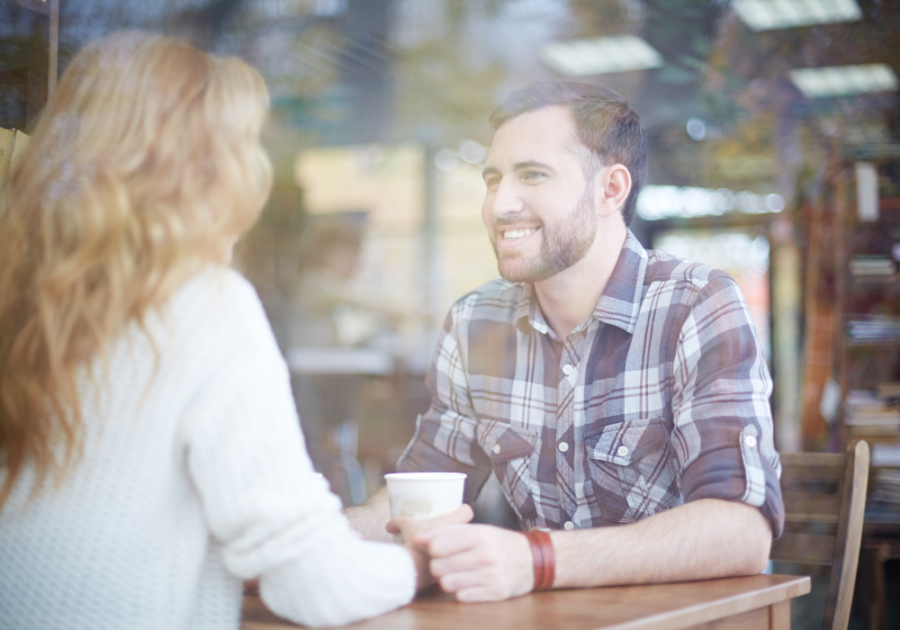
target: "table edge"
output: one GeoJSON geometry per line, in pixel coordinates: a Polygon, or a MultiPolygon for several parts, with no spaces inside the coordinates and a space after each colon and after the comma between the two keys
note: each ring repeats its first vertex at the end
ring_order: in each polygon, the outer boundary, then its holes
{"type": "Polygon", "coordinates": [[[750,596],[746,594],[739,594],[712,602],[699,603],[673,612],[669,611],[612,625],[598,627],[594,630],[682,630],[760,608],[808,594],[811,590],[811,580],[809,576],[794,576],[794,579],[778,584],[774,584],[757,591],[750,596]]]}
{"type": "MultiPolygon", "coordinates": [[[[674,611],[667,611],[610,625],[591,626],[591,630],[682,630],[789,600],[809,593],[811,589],[811,579],[807,576],[777,576],[789,579],[777,584],[770,584],[759,589],[750,594],[740,593],[710,602],[702,602],[674,611]]],[[[249,620],[241,620],[240,630],[297,630],[298,626],[288,622],[265,622],[249,620]]],[[[362,625],[370,620],[361,620],[362,625]]],[[[758,576],[746,576],[746,578],[753,578],[758,576]]]]}

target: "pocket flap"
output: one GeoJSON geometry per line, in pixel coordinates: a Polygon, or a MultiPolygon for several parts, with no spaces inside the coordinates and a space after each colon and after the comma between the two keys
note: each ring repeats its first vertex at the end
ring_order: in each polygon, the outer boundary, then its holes
{"type": "Polygon", "coordinates": [[[621,422],[609,425],[597,431],[586,434],[584,439],[588,457],[592,459],[604,461],[619,465],[626,466],[638,461],[646,455],[659,450],[669,438],[662,417],[646,420],[638,420],[621,422]]]}
{"type": "Polygon", "coordinates": [[[537,436],[537,432],[512,426],[508,424],[496,421],[480,421],[476,430],[477,440],[493,463],[500,464],[521,457],[528,456],[532,454],[537,436]]]}

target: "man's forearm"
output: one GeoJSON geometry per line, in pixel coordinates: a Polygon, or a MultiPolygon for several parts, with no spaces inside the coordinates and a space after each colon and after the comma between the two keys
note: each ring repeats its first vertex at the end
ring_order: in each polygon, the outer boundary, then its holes
{"type": "Polygon", "coordinates": [[[551,534],[556,554],[556,574],[555,587],[573,587],[670,582],[731,576],[757,574],[765,568],[771,542],[771,527],[758,509],[744,504],[712,499],[690,502],[631,525],[593,529],[576,532],[555,532],[551,534]]]}
{"type": "Polygon", "coordinates": [[[390,509],[387,488],[383,488],[359,506],[349,507],[344,510],[344,514],[348,519],[352,527],[368,540],[381,541],[393,541],[392,537],[384,528],[390,517],[390,509]]]}

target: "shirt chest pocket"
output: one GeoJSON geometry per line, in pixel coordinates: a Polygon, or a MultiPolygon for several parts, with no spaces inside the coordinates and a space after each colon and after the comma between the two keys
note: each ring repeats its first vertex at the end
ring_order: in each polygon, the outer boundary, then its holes
{"type": "Polygon", "coordinates": [[[535,516],[535,511],[530,470],[531,461],[537,437],[537,432],[512,426],[501,422],[484,420],[479,422],[476,431],[477,441],[491,462],[493,470],[507,498],[523,524],[535,516]]]}
{"type": "Polygon", "coordinates": [[[631,523],[679,504],[681,499],[676,480],[676,462],[669,446],[669,435],[663,417],[619,422],[585,434],[584,441],[592,485],[604,519],[614,523],[631,523]]]}

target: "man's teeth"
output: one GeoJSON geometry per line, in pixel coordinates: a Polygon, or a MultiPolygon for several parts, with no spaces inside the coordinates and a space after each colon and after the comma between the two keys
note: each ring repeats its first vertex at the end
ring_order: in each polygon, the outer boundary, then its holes
{"type": "Polygon", "coordinates": [[[504,238],[507,240],[512,240],[520,238],[531,234],[538,230],[536,228],[530,228],[526,229],[510,230],[504,232],[504,238]]]}

